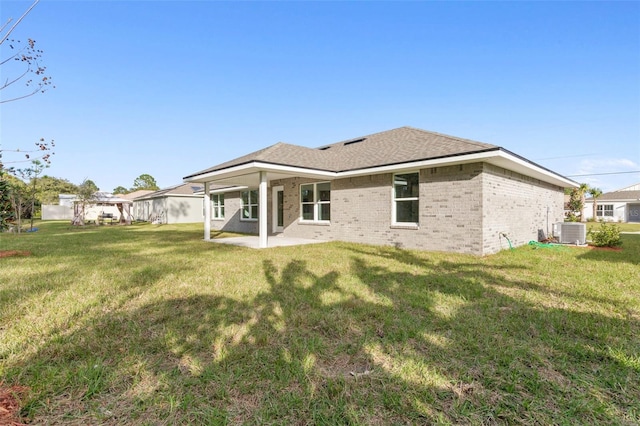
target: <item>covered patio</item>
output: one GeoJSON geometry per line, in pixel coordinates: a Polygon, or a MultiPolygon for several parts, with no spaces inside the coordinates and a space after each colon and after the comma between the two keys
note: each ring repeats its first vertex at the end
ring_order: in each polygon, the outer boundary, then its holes
{"type": "Polygon", "coordinates": [[[291,238],[285,238],[282,234],[282,229],[277,226],[278,206],[268,204],[268,194],[269,188],[282,191],[281,187],[273,187],[270,182],[284,179],[301,177],[314,179],[331,180],[336,177],[334,172],[307,167],[323,152],[315,150],[279,143],[266,149],[198,173],[185,177],[184,182],[199,183],[204,184],[203,203],[204,240],[228,244],[233,244],[232,239],[238,245],[247,247],[262,248],[323,242],[309,239],[291,238]],[[228,238],[229,242],[222,242],[222,239],[212,241],[211,234],[212,206],[212,190],[215,186],[238,190],[253,188],[257,189],[258,199],[258,227],[256,236],[228,238]],[[295,158],[300,165],[290,166],[268,162],[271,156],[282,156],[295,158]],[[269,230],[268,225],[270,219],[274,223],[273,229],[269,230]]]}

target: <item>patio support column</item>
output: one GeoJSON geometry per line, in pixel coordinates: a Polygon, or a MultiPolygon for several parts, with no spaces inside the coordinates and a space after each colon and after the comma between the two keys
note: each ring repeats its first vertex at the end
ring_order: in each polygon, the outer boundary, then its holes
{"type": "Polygon", "coordinates": [[[209,242],[211,233],[211,201],[210,186],[210,182],[205,182],[204,187],[204,195],[203,199],[204,207],[204,240],[209,242]]]}
{"type": "Polygon", "coordinates": [[[268,246],[267,233],[267,173],[264,171],[260,171],[259,198],[259,202],[258,200],[259,208],[259,248],[265,248],[268,246]]]}

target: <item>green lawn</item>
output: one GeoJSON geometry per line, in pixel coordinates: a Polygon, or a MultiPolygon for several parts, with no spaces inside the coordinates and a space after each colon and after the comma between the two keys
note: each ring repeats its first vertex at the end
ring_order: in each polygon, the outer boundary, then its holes
{"type": "Polygon", "coordinates": [[[633,425],[640,423],[640,235],[623,235],[623,251],[615,252],[574,247],[550,248],[523,247],[484,258],[343,243],[255,250],[201,242],[201,225],[144,225],[71,228],[65,223],[41,223],[39,232],[20,235],[0,234],[0,250],[29,250],[32,256],[0,258],[0,383],[29,387],[22,409],[23,420],[39,424],[110,424],[114,425],[213,424],[610,424],[633,425]]]}

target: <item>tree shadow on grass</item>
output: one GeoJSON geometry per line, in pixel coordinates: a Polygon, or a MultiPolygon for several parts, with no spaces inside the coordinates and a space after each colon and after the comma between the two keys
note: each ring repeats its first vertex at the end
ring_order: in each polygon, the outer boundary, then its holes
{"type": "Polygon", "coordinates": [[[639,417],[632,407],[639,395],[640,372],[629,349],[640,327],[636,318],[622,319],[568,309],[545,309],[499,291],[501,287],[519,286],[480,262],[435,262],[409,251],[384,250],[343,250],[350,261],[349,274],[317,273],[310,259],[293,258],[280,267],[273,260],[263,260],[262,272],[268,288],[248,301],[225,295],[199,295],[151,302],[135,309],[120,309],[87,319],[69,331],[59,329],[32,357],[8,367],[8,379],[32,386],[34,394],[25,412],[39,423],[162,424],[354,424],[497,423],[631,423],[639,417]]]}

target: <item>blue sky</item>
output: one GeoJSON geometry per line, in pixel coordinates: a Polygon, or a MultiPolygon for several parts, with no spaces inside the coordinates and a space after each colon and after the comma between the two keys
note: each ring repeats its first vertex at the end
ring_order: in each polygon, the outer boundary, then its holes
{"type": "MultiPolygon", "coordinates": [[[[228,2],[204,1],[79,1],[42,0],[11,36],[17,39],[35,38],[57,87],[44,94],[1,105],[1,147],[28,147],[42,137],[56,140],[56,154],[47,174],[79,183],[87,177],[108,191],[119,185],[130,187],[139,174],[152,174],[162,188],[183,181],[181,177],[281,141],[313,147],[407,125],[498,145],[564,175],[624,172],[630,173],[573,178],[609,191],[640,182],[640,2],[228,2]]],[[[1,1],[1,20],[19,17],[31,1],[1,1]]],[[[3,67],[3,80],[10,71],[3,67]]]]}

